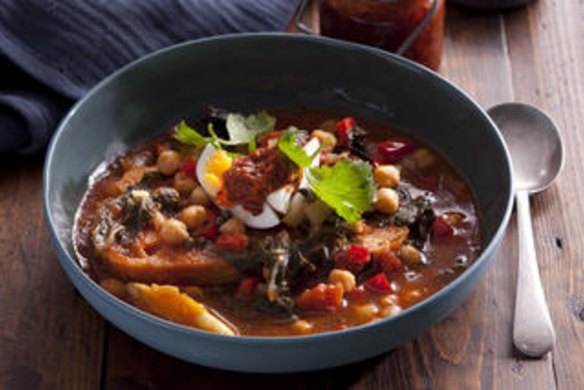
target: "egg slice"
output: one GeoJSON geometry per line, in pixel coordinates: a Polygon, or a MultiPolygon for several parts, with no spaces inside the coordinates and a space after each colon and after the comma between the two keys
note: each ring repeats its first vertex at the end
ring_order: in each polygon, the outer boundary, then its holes
{"type": "Polygon", "coordinates": [[[232,160],[224,150],[217,149],[212,144],[207,144],[200,156],[197,163],[196,172],[198,181],[208,195],[214,200],[223,185],[223,175],[232,165],[232,160]]]}
{"type": "MultiPolygon", "coordinates": [[[[226,208],[231,211],[234,216],[242,221],[246,226],[257,229],[268,229],[276,226],[282,221],[278,213],[287,214],[289,210],[292,197],[295,191],[294,186],[289,184],[282,187],[276,190],[267,196],[266,201],[263,206],[262,212],[258,215],[254,215],[245,209],[240,205],[230,208],[226,208]]],[[[215,202],[218,193],[224,185],[223,174],[232,166],[233,160],[224,150],[217,149],[212,144],[207,144],[199,157],[196,168],[197,179],[202,187],[212,200],[215,202]]],[[[311,155],[315,153],[320,146],[320,142],[316,139],[311,139],[303,148],[307,154],[311,155]]],[[[304,174],[298,188],[308,188],[309,184],[304,174]]],[[[310,166],[317,166],[320,160],[320,156],[316,156],[310,166]]],[[[219,208],[225,209],[225,207],[218,205],[219,208]]]]}
{"type": "Polygon", "coordinates": [[[265,202],[262,211],[259,215],[255,215],[244,209],[240,204],[234,207],[229,209],[235,217],[241,220],[246,226],[257,229],[268,229],[277,226],[280,222],[280,218],[272,208],[265,202]]]}
{"type": "Polygon", "coordinates": [[[267,203],[276,211],[282,214],[286,214],[289,208],[291,198],[294,191],[294,186],[289,184],[284,186],[268,195],[266,199],[267,203]]]}

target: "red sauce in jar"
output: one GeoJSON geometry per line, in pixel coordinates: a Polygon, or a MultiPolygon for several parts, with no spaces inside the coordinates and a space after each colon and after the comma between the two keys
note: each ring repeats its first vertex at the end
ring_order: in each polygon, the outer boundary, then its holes
{"type": "MultiPolygon", "coordinates": [[[[421,24],[432,9],[433,0],[397,0],[393,1],[369,0],[321,0],[320,13],[321,33],[327,36],[366,44],[395,52],[415,29],[421,24]]],[[[444,30],[445,0],[439,0],[438,8],[432,19],[405,53],[405,56],[432,69],[437,70],[441,61],[444,30]]]]}

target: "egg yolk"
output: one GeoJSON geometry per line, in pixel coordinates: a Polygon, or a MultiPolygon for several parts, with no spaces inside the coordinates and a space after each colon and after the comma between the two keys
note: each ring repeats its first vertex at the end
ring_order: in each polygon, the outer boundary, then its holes
{"type": "Polygon", "coordinates": [[[211,196],[216,196],[219,191],[222,187],[224,182],[223,179],[223,175],[232,165],[232,159],[228,156],[226,152],[222,150],[219,150],[211,155],[205,167],[205,173],[204,178],[211,196]]]}

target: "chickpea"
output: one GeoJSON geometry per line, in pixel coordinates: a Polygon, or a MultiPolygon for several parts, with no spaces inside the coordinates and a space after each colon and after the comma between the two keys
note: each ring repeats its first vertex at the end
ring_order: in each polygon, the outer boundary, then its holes
{"type": "Polygon", "coordinates": [[[420,148],[412,153],[412,158],[420,169],[427,169],[436,163],[436,159],[433,153],[429,149],[425,148],[420,148]]]}
{"type": "Polygon", "coordinates": [[[345,293],[352,290],[355,288],[356,284],[355,276],[350,272],[345,270],[337,269],[333,269],[329,275],[329,281],[334,284],[341,284],[345,293]]]}
{"type": "Polygon", "coordinates": [[[358,305],[353,307],[353,313],[357,321],[362,324],[372,321],[376,316],[379,312],[379,308],[373,304],[369,303],[367,304],[358,305]]]}
{"type": "Polygon", "coordinates": [[[325,143],[323,142],[328,142],[327,147],[328,150],[333,150],[337,143],[336,137],[331,133],[323,130],[318,129],[311,131],[310,138],[317,138],[321,145],[325,143]]]}
{"type": "Polygon", "coordinates": [[[393,187],[397,185],[400,181],[400,170],[396,166],[392,165],[381,165],[376,167],[374,171],[374,179],[377,184],[382,187],[393,187]]]}
{"type": "Polygon", "coordinates": [[[162,226],[166,220],[163,214],[159,212],[155,212],[153,215],[152,222],[156,229],[159,230],[163,227],[162,226]]]}
{"type": "Polygon", "coordinates": [[[161,238],[165,243],[172,244],[180,244],[185,241],[189,238],[189,234],[187,230],[186,225],[182,222],[175,219],[166,219],[163,223],[159,232],[161,238]]]}
{"type": "Polygon", "coordinates": [[[295,321],[292,325],[293,329],[299,334],[306,334],[310,333],[313,327],[313,325],[307,321],[302,319],[300,319],[295,321]]]}
{"type": "Polygon", "coordinates": [[[245,228],[244,223],[240,220],[236,218],[231,218],[228,220],[219,227],[219,231],[222,233],[245,233],[245,228]]]}
{"type": "Polygon", "coordinates": [[[207,194],[204,189],[200,186],[198,186],[192,190],[190,195],[189,198],[189,203],[196,205],[201,205],[203,206],[208,204],[209,202],[209,198],[207,194]]]}
{"type": "Polygon", "coordinates": [[[422,263],[423,259],[422,255],[418,249],[411,245],[403,245],[400,249],[399,256],[402,260],[411,265],[417,265],[422,263]]]}
{"type": "Polygon", "coordinates": [[[180,214],[179,219],[190,229],[194,229],[202,225],[206,218],[207,213],[205,207],[198,205],[192,205],[183,209],[180,214]]]}
{"type": "Polygon", "coordinates": [[[375,209],[383,213],[387,214],[391,214],[397,211],[399,207],[399,197],[398,193],[394,190],[390,188],[381,188],[377,190],[377,199],[374,205],[375,209]]]}
{"type": "Polygon", "coordinates": [[[400,306],[396,305],[392,305],[383,309],[380,314],[381,314],[382,317],[390,317],[399,314],[402,310],[402,308],[400,306]]]}
{"type": "Polygon", "coordinates": [[[179,169],[181,165],[181,161],[179,153],[175,151],[171,150],[165,150],[158,156],[157,165],[159,171],[163,174],[169,176],[175,173],[179,169]]]}
{"type": "Polygon", "coordinates": [[[100,284],[100,286],[111,294],[119,298],[123,298],[126,293],[126,289],[125,285],[121,280],[111,278],[103,280],[100,284]]]}
{"type": "Polygon", "coordinates": [[[179,193],[184,194],[188,194],[194,190],[197,186],[196,182],[191,178],[185,175],[181,172],[178,172],[174,178],[174,187],[179,193]]]}

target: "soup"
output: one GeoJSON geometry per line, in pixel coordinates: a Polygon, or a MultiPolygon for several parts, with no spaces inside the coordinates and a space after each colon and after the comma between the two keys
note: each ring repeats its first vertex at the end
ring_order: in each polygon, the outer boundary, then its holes
{"type": "Polygon", "coordinates": [[[162,137],[125,153],[107,166],[91,185],[79,209],[74,235],[76,249],[91,276],[108,292],[149,313],[177,323],[224,335],[278,336],[303,335],[340,330],[390,317],[434,294],[463,272],[480,254],[479,222],[471,191],[458,172],[430,148],[386,125],[320,111],[294,110],[256,113],[247,116],[210,107],[205,118],[188,123],[182,122],[162,137]]]}

